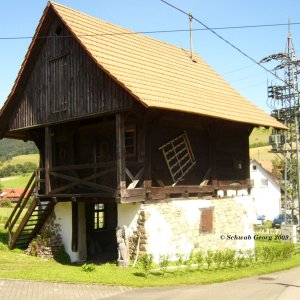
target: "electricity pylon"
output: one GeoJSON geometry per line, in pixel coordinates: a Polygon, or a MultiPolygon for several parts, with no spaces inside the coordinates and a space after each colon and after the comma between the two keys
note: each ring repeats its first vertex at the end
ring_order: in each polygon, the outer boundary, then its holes
{"type": "Polygon", "coordinates": [[[300,61],[297,59],[289,27],[285,52],[271,55],[261,60],[264,63],[272,61],[276,61],[277,66],[273,69],[279,77],[284,78],[283,85],[273,83],[268,86],[268,104],[272,109],[271,115],[288,127],[288,130],[284,132],[274,131],[269,140],[272,147],[272,152],[276,153],[284,162],[283,186],[284,194],[284,211],[286,223],[297,224],[298,230],[300,229],[300,192],[299,139],[299,126],[300,122],[299,105],[299,88],[298,81],[300,61]],[[289,214],[293,218],[286,218],[289,214]]]}

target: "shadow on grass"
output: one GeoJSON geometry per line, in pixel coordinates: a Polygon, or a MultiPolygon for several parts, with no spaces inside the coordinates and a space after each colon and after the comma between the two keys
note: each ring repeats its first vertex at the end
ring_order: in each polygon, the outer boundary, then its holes
{"type": "Polygon", "coordinates": [[[0,231],[0,242],[6,245],[8,245],[8,234],[9,233],[5,232],[0,231]]]}
{"type": "Polygon", "coordinates": [[[138,277],[142,277],[146,278],[147,277],[145,273],[141,272],[134,272],[133,275],[138,277]]]}

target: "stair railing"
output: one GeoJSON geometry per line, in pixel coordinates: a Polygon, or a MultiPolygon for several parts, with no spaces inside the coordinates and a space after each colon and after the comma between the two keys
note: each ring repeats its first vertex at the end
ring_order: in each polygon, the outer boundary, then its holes
{"type": "Polygon", "coordinates": [[[7,221],[5,225],[5,230],[7,227],[9,232],[10,238],[14,226],[18,220],[21,214],[29,200],[35,188],[36,175],[36,171],[31,175],[30,179],[27,184],[12,212],[7,221]]]}

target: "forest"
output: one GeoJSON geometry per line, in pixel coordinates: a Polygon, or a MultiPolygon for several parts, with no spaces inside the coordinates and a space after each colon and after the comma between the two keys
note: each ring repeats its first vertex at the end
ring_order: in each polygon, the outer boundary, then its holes
{"type": "Polygon", "coordinates": [[[38,150],[33,142],[30,141],[26,142],[20,141],[22,140],[18,140],[4,138],[4,139],[0,140],[0,162],[8,161],[12,159],[14,156],[27,154],[31,154],[38,153],[38,150]]]}

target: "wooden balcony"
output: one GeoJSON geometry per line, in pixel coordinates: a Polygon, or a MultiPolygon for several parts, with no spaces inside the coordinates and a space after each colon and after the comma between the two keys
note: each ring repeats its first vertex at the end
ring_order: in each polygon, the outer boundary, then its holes
{"type": "Polygon", "coordinates": [[[70,199],[79,198],[86,199],[94,197],[107,199],[109,201],[116,201],[120,203],[126,203],[152,201],[158,201],[175,198],[182,198],[186,199],[199,198],[206,196],[216,197],[219,190],[223,191],[225,195],[227,190],[249,190],[249,185],[245,184],[231,185],[209,185],[204,179],[205,184],[193,185],[164,185],[163,181],[157,180],[161,186],[152,186],[152,180],[145,180],[143,163],[131,162],[126,163],[125,174],[125,180],[122,187],[117,181],[117,166],[116,162],[109,162],[105,163],[95,163],[50,167],[48,175],[44,168],[38,168],[37,173],[36,189],[38,198],[52,198],[56,201],[70,201],[70,199]],[[46,194],[47,186],[49,191],[46,194]]]}
{"type": "Polygon", "coordinates": [[[44,167],[37,170],[38,178],[36,190],[37,190],[38,197],[43,198],[70,198],[91,197],[114,198],[116,194],[117,187],[116,182],[116,162],[108,162],[106,163],[94,163],[71,165],[50,167],[47,171],[44,167]]]}

